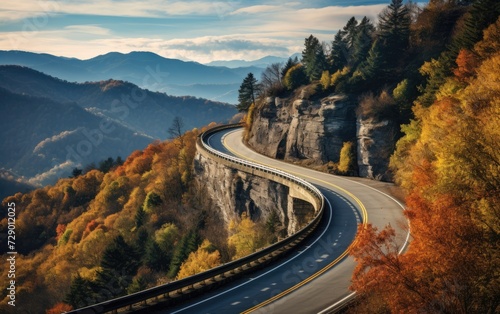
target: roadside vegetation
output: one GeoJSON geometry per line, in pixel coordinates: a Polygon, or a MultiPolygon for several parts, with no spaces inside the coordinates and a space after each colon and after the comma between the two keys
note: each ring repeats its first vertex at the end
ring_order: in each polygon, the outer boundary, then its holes
{"type": "MultiPolygon", "coordinates": [[[[330,43],[321,43],[312,35],[306,38],[301,60],[288,60],[287,64],[274,64],[266,70],[257,85],[257,104],[250,103],[247,123],[252,123],[252,117],[263,103],[262,98],[268,96],[291,97],[299,90],[317,98],[335,93],[348,95],[358,100],[357,116],[388,119],[402,126],[391,161],[396,183],[406,192],[406,215],[411,225],[411,244],[406,254],[398,255],[400,248],[394,245],[395,233],[390,225],[382,231],[369,226],[360,230],[357,243],[350,253],[358,262],[352,281],[352,289],[358,292],[358,302],[348,310],[354,313],[498,313],[500,309],[500,284],[498,272],[500,268],[500,153],[498,147],[500,140],[500,3],[492,0],[450,1],[432,0],[423,7],[397,0],[393,0],[379,16],[377,26],[365,17],[360,22],[352,16],[330,43]]],[[[352,152],[352,143],[345,143],[338,164],[326,164],[327,170],[342,174],[350,173],[355,156],[352,152]]]]}

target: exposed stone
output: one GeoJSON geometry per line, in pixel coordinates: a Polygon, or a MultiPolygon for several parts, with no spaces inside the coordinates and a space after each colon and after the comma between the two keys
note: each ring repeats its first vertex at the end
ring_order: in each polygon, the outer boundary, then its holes
{"type": "Polygon", "coordinates": [[[339,162],[340,152],[344,142],[350,141],[357,144],[359,176],[382,180],[391,180],[391,175],[388,169],[389,158],[393,151],[397,132],[397,127],[393,121],[378,121],[366,118],[362,119],[356,117],[356,112],[357,103],[342,95],[332,95],[319,100],[309,100],[303,89],[298,98],[266,98],[265,103],[257,108],[254,113],[252,126],[248,138],[248,144],[257,151],[269,157],[293,161],[302,159],[306,159],[316,163],[339,162]]]}
{"type": "Polygon", "coordinates": [[[268,97],[265,104],[255,114],[250,132],[249,143],[256,150],[266,155],[274,158],[291,160],[298,159],[308,159],[319,162],[326,162],[331,161],[338,162],[343,142],[355,140],[355,109],[356,105],[343,96],[331,96],[315,101],[300,98],[294,100],[268,97]]]}
{"type": "Polygon", "coordinates": [[[359,174],[360,176],[384,181],[388,181],[392,180],[392,175],[388,168],[390,157],[393,152],[396,139],[397,130],[394,122],[389,120],[384,120],[380,121],[373,119],[364,119],[358,118],[357,123],[357,150],[359,174]]]}
{"type": "Polygon", "coordinates": [[[314,215],[313,205],[294,208],[294,199],[289,196],[289,188],[286,186],[273,181],[230,168],[209,158],[204,157],[201,153],[197,153],[194,162],[194,167],[196,180],[207,188],[207,197],[210,197],[220,210],[227,226],[231,220],[241,215],[245,211],[253,221],[259,220],[266,221],[273,213],[277,214],[281,223],[287,231],[288,236],[305,226],[314,215]]]}

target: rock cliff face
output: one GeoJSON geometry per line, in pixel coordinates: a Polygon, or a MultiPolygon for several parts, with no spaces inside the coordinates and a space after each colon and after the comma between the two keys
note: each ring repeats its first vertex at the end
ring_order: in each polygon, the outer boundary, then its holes
{"type": "Polygon", "coordinates": [[[288,98],[268,97],[262,105],[257,107],[252,116],[252,123],[248,136],[248,144],[257,151],[270,157],[292,161],[306,159],[318,164],[329,162],[338,162],[340,158],[340,151],[344,142],[350,141],[356,143],[358,168],[359,176],[382,180],[391,180],[388,168],[389,158],[394,148],[396,129],[396,125],[391,121],[380,121],[356,116],[357,103],[345,96],[333,95],[317,100],[310,100],[302,94],[299,98],[288,98]]]}
{"type": "Polygon", "coordinates": [[[357,157],[359,176],[378,180],[387,181],[392,180],[392,175],[388,168],[390,157],[394,150],[394,146],[396,141],[397,125],[392,121],[388,120],[364,119],[360,117],[357,120],[357,157]]]}
{"type": "Polygon", "coordinates": [[[249,145],[258,151],[268,156],[280,159],[292,160],[297,159],[308,159],[322,163],[330,161],[338,162],[343,142],[354,141],[356,130],[355,104],[349,101],[344,96],[332,96],[316,101],[300,98],[295,100],[276,98],[267,98],[265,104],[257,110],[253,117],[253,122],[249,137],[249,145]]]}
{"type": "Polygon", "coordinates": [[[198,152],[195,158],[194,165],[196,180],[207,188],[207,194],[218,207],[221,211],[227,226],[231,220],[245,212],[255,221],[261,219],[265,222],[274,212],[278,216],[281,223],[287,231],[287,235],[293,234],[305,225],[313,217],[314,211],[311,204],[310,211],[300,207],[294,208],[294,200],[289,195],[289,187],[267,179],[252,175],[241,171],[235,170],[216,162],[209,158],[198,152]]]}

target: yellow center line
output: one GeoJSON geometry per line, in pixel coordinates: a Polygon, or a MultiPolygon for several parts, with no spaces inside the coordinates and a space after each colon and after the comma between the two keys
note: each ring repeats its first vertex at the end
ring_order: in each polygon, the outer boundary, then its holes
{"type": "MultiPolygon", "coordinates": [[[[224,138],[224,146],[234,155],[247,160],[290,173],[300,177],[312,179],[320,182],[335,189],[339,190],[350,196],[358,204],[362,214],[362,222],[365,227],[368,220],[368,214],[365,206],[354,194],[335,184],[307,175],[302,174],[272,165],[261,162],[238,153],[227,144],[226,138],[224,138]]],[[[246,310],[242,314],[250,313],[275,301],[296,290],[320,276],[341,261],[349,252],[351,248],[356,243],[356,239],[344,252],[333,261],[309,277],[299,283],[263,302],[253,307],[246,310]]]]}

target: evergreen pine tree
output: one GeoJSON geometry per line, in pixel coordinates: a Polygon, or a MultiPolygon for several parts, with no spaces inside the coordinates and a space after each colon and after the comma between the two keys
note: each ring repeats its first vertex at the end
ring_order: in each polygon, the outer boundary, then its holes
{"type": "Polygon", "coordinates": [[[305,47],[302,53],[302,64],[304,65],[306,74],[310,80],[318,80],[321,76],[323,70],[327,69],[327,63],[326,58],[323,47],[317,38],[311,35],[305,39],[305,47]]]}
{"type": "Polygon", "coordinates": [[[364,17],[361,21],[357,27],[355,36],[353,42],[351,56],[351,63],[354,68],[365,60],[367,56],[373,41],[372,36],[375,30],[375,28],[368,18],[364,17]]]}
{"type": "Polygon", "coordinates": [[[154,240],[147,241],[144,259],[145,265],[153,270],[158,271],[166,271],[168,268],[170,263],[170,259],[166,252],[163,251],[160,247],[154,240]]]}
{"type": "Polygon", "coordinates": [[[140,264],[140,257],[134,248],[128,245],[120,234],[114,240],[105,250],[100,264],[101,270],[97,272],[97,277],[96,282],[98,291],[95,292],[103,299],[123,295],[131,282],[134,275],[135,275],[140,264]]]}
{"type": "Polygon", "coordinates": [[[78,274],[73,280],[72,280],[69,291],[64,298],[64,302],[71,305],[75,309],[87,306],[95,302],[92,289],[92,284],[89,280],[85,279],[78,274]]]}
{"type": "Polygon", "coordinates": [[[293,67],[299,63],[298,59],[296,56],[293,60],[290,56],[287,61],[283,67],[281,72],[281,76],[282,82],[285,76],[288,71],[289,70],[293,67]]]}
{"type": "Polygon", "coordinates": [[[348,49],[352,49],[356,36],[358,28],[358,22],[354,16],[348,20],[342,31],[343,38],[348,48],[348,49]]]}
{"type": "Polygon", "coordinates": [[[168,276],[172,278],[176,278],[175,277],[179,271],[181,265],[188,257],[190,253],[196,251],[201,242],[199,235],[193,230],[181,238],[175,249],[170,265],[168,276]]]}
{"type": "MultiPolygon", "coordinates": [[[[390,5],[379,15],[379,34],[378,39],[380,42],[382,50],[382,55],[386,62],[389,70],[392,72],[397,69],[405,55],[409,44],[410,26],[411,20],[410,13],[407,7],[404,5],[402,0],[392,0],[390,5]]],[[[397,78],[397,75],[392,74],[397,78]]]]}
{"type": "Polygon", "coordinates": [[[259,88],[258,83],[253,74],[254,73],[249,73],[245,78],[240,86],[238,93],[239,92],[237,109],[241,112],[243,111],[247,112],[251,105],[255,103],[256,96],[258,95],[259,88]]]}
{"type": "Polygon", "coordinates": [[[144,211],[143,206],[140,206],[137,210],[135,217],[135,224],[136,228],[139,228],[144,224],[146,216],[146,212],[144,211]]]}
{"type": "Polygon", "coordinates": [[[333,73],[337,72],[338,70],[342,70],[347,64],[349,54],[347,44],[343,38],[343,33],[340,29],[335,36],[333,41],[332,41],[330,53],[328,59],[330,66],[330,72],[333,73]]]}

